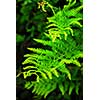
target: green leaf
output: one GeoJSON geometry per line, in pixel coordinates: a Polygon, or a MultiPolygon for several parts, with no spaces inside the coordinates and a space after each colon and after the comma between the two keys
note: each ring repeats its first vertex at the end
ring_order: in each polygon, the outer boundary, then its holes
{"type": "Polygon", "coordinates": [[[44,79],[48,79],[45,73],[41,72],[40,72],[42,76],[44,79]]]}
{"type": "Polygon", "coordinates": [[[36,81],[39,82],[39,76],[37,74],[37,77],[36,81]]]}
{"type": "Polygon", "coordinates": [[[23,72],[24,79],[28,78],[27,77],[27,72],[23,72]]]}
{"type": "Polygon", "coordinates": [[[56,77],[59,77],[59,75],[56,69],[54,68],[53,67],[52,72],[56,77]]]}
{"type": "Polygon", "coordinates": [[[49,90],[45,93],[44,98],[46,98],[48,94],[52,92],[52,91],[56,89],[56,84],[54,83],[49,90]]]}
{"type": "Polygon", "coordinates": [[[52,79],[52,73],[50,71],[44,70],[47,74],[50,79],[52,79]]]}
{"type": "Polygon", "coordinates": [[[33,66],[28,66],[23,68],[24,70],[33,68],[37,69],[37,67],[33,66]]]}
{"type": "Polygon", "coordinates": [[[70,96],[75,86],[74,83],[71,83],[69,89],[69,94],[70,96]]]}
{"type": "Polygon", "coordinates": [[[66,72],[68,76],[69,80],[71,80],[71,74],[69,70],[67,69],[66,68],[66,72]]]}
{"type": "Polygon", "coordinates": [[[78,96],[79,94],[79,89],[80,83],[77,83],[76,88],[75,86],[75,91],[78,96]]]}
{"type": "Polygon", "coordinates": [[[26,82],[25,87],[26,88],[28,88],[30,84],[30,82],[26,82]]]}
{"type": "Polygon", "coordinates": [[[73,64],[78,65],[76,66],[81,67],[80,61],[79,63],[77,60],[73,60],[73,64]]]}
{"type": "Polygon", "coordinates": [[[38,86],[38,84],[35,84],[33,89],[32,92],[33,93],[37,90],[38,86]]]}
{"type": "Polygon", "coordinates": [[[60,92],[61,90],[61,92],[63,96],[65,92],[64,87],[61,82],[59,85],[60,92]]]}

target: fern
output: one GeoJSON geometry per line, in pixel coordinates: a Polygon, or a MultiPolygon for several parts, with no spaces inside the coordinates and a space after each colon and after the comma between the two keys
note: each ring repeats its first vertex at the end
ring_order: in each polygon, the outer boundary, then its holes
{"type": "Polygon", "coordinates": [[[81,71],[82,65],[78,59],[83,57],[82,50],[82,42],[77,42],[77,38],[80,41],[82,41],[82,32],[79,30],[82,30],[82,23],[78,22],[81,20],[82,20],[82,14],[79,12],[82,8],[82,6],[72,9],[71,7],[75,5],[76,1],[77,0],[69,0],[69,1],[68,5],[65,5],[64,8],[53,16],[48,18],[48,23],[47,30],[45,34],[48,38],[47,40],[37,39],[33,39],[38,43],[40,43],[51,48],[47,49],[39,48],[27,48],[33,53],[27,54],[25,55],[26,59],[22,64],[25,65],[25,64],[28,65],[23,68],[24,70],[23,74],[25,79],[28,77],[33,76],[33,75],[36,76],[36,80],[32,81],[27,81],[25,85],[25,88],[30,89],[32,89],[32,92],[38,95],[44,96],[44,98],[46,98],[48,94],[49,94],[58,88],[62,95],[66,94],[67,92],[70,96],[72,92],[75,89],[77,95],[80,85],[81,84],[78,84],[74,83],[75,79],[78,83],[80,79],[78,77],[77,79],[78,70],[81,71]],[[77,29],[73,29],[73,26],[77,25],[77,29]],[[71,73],[73,72],[73,69],[75,73],[71,73]],[[64,35],[64,36],[62,35],[63,33],[64,35]],[[73,66],[70,65],[73,64],[73,66]]]}
{"type": "MultiPolygon", "coordinates": [[[[63,83],[59,83],[62,81],[58,81],[59,78],[69,80],[71,80],[71,75],[70,71],[67,66],[72,63],[78,67],[81,67],[81,65],[79,61],[78,60],[79,57],[82,57],[82,48],[78,48],[80,47],[76,45],[74,40],[73,39],[68,37],[68,41],[64,40],[64,41],[59,40],[59,39],[54,42],[51,41],[52,42],[52,46],[50,42],[50,41],[46,41],[37,39],[34,40],[40,43],[44,43],[44,45],[48,45],[50,46],[52,50],[37,49],[33,48],[27,48],[34,53],[30,54],[27,54],[24,56],[28,58],[22,63],[25,64],[33,64],[33,66],[30,66],[24,67],[24,70],[28,70],[29,71],[25,71],[24,78],[26,78],[34,74],[35,76],[36,74],[37,78],[34,84],[37,84],[36,90],[33,89],[34,91],[32,92],[36,92],[38,94],[37,90],[41,91],[39,94],[44,96],[44,97],[48,96],[45,94],[48,94],[57,88],[56,86],[58,85],[60,90],[63,96],[65,92],[63,85],[61,84],[63,83]],[[48,89],[46,88],[48,90],[39,90],[42,89],[43,85],[45,87],[49,86],[48,87],[48,89]],[[49,92],[49,88],[51,89],[49,92]],[[64,76],[64,77],[61,76],[65,75],[64,76]],[[51,86],[55,85],[54,86],[54,87],[51,86]],[[41,94],[43,92],[44,91],[43,94],[41,94]],[[41,84],[41,88],[40,87],[41,84]],[[56,81],[58,82],[55,82],[56,81]]],[[[70,91],[69,95],[71,93],[70,91]]]]}
{"type": "Polygon", "coordinates": [[[70,3],[72,1],[68,0],[70,1],[68,5],[65,5],[63,9],[63,10],[60,11],[53,16],[46,19],[48,19],[48,27],[47,25],[49,35],[50,35],[53,41],[54,42],[57,37],[60,39],[61,39],[61,37],[62,33],[65,37],[65,41],[66,40],[68,35],[71,34],[72,34],[73,37],[74,34],[74,30],[71,28],[76,25],[76,26],[81,27],[82,27],[82,24],[80,22],[82,19],[82,14],[80,13],[80,9],[81,11],[83,7],[82,5],[78,7],[71,9],[73,8],[71,8],[74,4],[75,6],[76,0],[73,1],[75,2],[70,3]]]}

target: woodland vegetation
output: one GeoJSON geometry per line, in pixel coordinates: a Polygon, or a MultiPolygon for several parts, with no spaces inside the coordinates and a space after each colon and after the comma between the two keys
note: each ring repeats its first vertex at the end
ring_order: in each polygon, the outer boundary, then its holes
{"type": "Polygon", "coordinates": [[[83,100],[83,0],[16,0],[16,54],[16,100],[83,100]]]}

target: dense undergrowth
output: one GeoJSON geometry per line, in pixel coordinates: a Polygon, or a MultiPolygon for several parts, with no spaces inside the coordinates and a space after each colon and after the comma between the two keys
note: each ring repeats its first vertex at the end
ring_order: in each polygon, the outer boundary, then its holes
{"type": "Polygon", "coordinates": [[[17,0],[16,5],[17,12],[16,21],[17,33],[16,37],[17,47],[17,54],[16,52],[17,60],[17,68],[16,72],[17,76],[16,82],[17,88],[17,99],[20,100],[82,100],[83,90],[82,79],[83,81],[83,26],[82,24],[83,20],[83,13],[82,11],[83,7],[82,0],[23,0],[17,0]]]}

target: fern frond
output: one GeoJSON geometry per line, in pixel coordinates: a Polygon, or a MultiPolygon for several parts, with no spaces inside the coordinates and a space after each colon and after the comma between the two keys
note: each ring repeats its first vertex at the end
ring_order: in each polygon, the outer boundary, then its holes
{"type": "MultiPolygon", "coordinates": [[[[32,92],[38,95],[43,96],[46,98],[48,94],[55,90],[57,88],[59,88],[60,91],[63,96],[66,92],[70,95],[75,88],[76,94],[78,94],[79,86],[81,85],[75,85],[73,82],[74,79],[75,81],[78,71],[76,71],[81,69],[82,65],[78,59],[83,57],[83,54],[82,42],[79,41],[82,41],[82,32],[79,31],[82,30],[82,23],[80,22],[82,19],[82,15],[80,12],[81,9],[82,11],[82,5],[74,9],[70,7],[75,6],[76,0],[67,0],[69,1],[68,5],[65,5],[63,9],[57,12],[54,16],[46,18],[48,19],[47,31],[44,33],[48,38],[48,40],[37,39],[33,39],[35,42],[40,43],[51,48],[47,49],[39,48],[28,48],[31,52],[30,54],[26,54],[24,57],[26,58],[24,62],[22,63],[23,65],[28,64],[24,67],[23,68],[23,75],[25,79],[30,76],[35,75],[36,77],[37,78],[33,80],[35,81],[28,82],[26,83],[25,88],[30,89],[32,89],[32,92]],[[76,67],[75,74],[73,74],[73,71],[76,67]],[[74,26],[78,28],[77,29],[73,29],[74,26]],[[73,68],[69,68],[69,66],[70,64],[73,68]]],[[[50,7],[51,7],[49,4],[47,5],[50,7]]],[[[43,5],[43,9],[45,10],[43,5]]]]}
{"type": "Polygon", "coordinates": [[[52,41],[48,41],[39,39],[34,39],[35,41],[44,45],[52,46],[52,41]]]}
{"type": "MultiPolygon", "coordinates": [[[[28,48],[28,49],[33,52],[31,54],[27,54],[24,56],[28,58],[22,63],[25,64],[33,64],[33,66],[27,66],[23,68],[24,70],[29,69],[29,71],[25,71],[24,74],[24,78],[27,78],[27,76],[32,76],[30,75],[35,74],[37,77],[36,81],[39,86],[37,88],[37,85],[34,87],[33,92],[37,93],[35,94],[46,95],[45,98],[49,93],[49,92],[54,90],[56,87],[55,88],[48,91],[46,91],[50,88],[48,86],[48,89],[44,91],[40,90],[40,85],[39,83],[43,84],[48,81],[54,82],[53,81],[54,77],[58,79],[58,78],[62,77],[63,74],[67,80],[68,79],[70,80],[72,79],[70,70],[66,67],[69,64],[74,64],[78,67],[81,67],[81,65],[77,59],[80,57],[82,57],[81,49],[77,47],[75,41],[71,38],[73,37],[68,37],[68,39],[66,40],[60,41],[59,39],[54,42],[50,41],[43,40],[37,39],[33,39],[36,41],[45,45],[49,45],[51,48],[52,46],[51,50],[46,50],[38,48],[37,49],[33,48],[28,48]]],[[[59,88],[62,94],[64,94],[64,92],[63,87],[59,85],[59,88]]],[[[72,88],[72,86],[69,93],[70,94],[71,94],[72,88]]],[[[57,82],[56,86],[58,84],[63,84],[58,82],[57,82]]],[[[47,84],[51,86],[51,83],[49,83],[47,84]]]]}
{"type": "MultiPolygon", "coordinates": [[[[69,0],[69,4],[64,6],[64,9],[55,14],[54,16],[46,18],[48,19],[48,24],[50,25],[47,26],[48,30],[48,32],[50,35],[51,38],[52,36],[53,43],[58,36],[61,40],[61,36],[59,35],[64,34],[65,35],[65,32],[67,35],[66,36],[67,36],[70,31],[73,37],[74,33],[75,34],[73,29],[72,28],[73,25],[79,25],[77,26],[82,27],[82,24],[78,21],[82,20],[82,15],[79,11],[84,7],[82,5],[76,8],[72,9],[69,8],[74,5],[76,2],[76,0],[73,1],[73,2],[69,0]],[[75,18],[68,18],[70,17],[74,16],[73,17],[75,18]],[[69,32],[67,33],[66,30],[66,28],[69,32]],[[51,28],[54,27],[56,28],[51,28]]],[[[66,37],[64,38],[66,39],[66,37]]]]}

